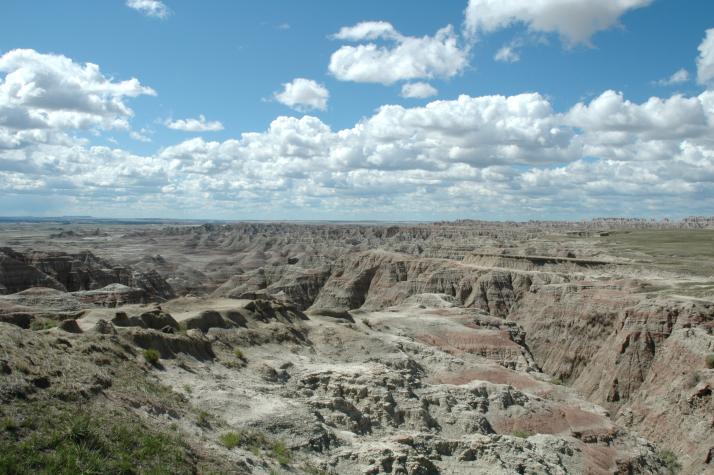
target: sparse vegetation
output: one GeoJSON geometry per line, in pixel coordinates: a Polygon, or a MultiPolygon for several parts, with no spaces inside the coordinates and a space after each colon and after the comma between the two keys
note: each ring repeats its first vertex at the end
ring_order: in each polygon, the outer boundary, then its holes
{"type": "Polygon", "coordinates": [[[210,427],[211,423],[210,425],[211,415],[207,412],[202,410],[198,412],[197,417],[197,425],[201,426],[202,427],[210,427]]]}
{"type": "Polygon", "coordinates": [[[241,360],[245,360],[246,359],[244,354],[242,350],[240,348],[236,348],[235,347],[234,352],[235,357],[241,360]]]}
{"type": "Polygon", "coordinates": [[[553,378],[555,379],[551,380],[551,383],[555,385],[564,385],[564,382],[559,378],[553,378]]]}
{"type": "Polygon", "coordinates": [[[147,349],[143,351],[143,356],[146,362],[150,364],[155,365],[159,362],[160,356],[159,352],[157,350],[153,349],[147,349]]]}
{"type": "Polygon", "coordinates": [[[713,369],[714,367],[714,353],[709,353],[705,358],[705,364],[708,369],[713,369]]]}
{"type": "Polygon", "coordinates": [[[239,434],[235,432],[228,432],[221,435],[219,439],[222,445],[229,449],[232,449],[240,445],[241,441],[241,438],[239,434]]]}
{"type": "Polygon", "coordinates": [[[522,430],[513,430],[512,432],[512,436],[522,438],[526,438],[530,437],[531,434],[529,432],[522,430]]]}
{"type": "Polygon", "coordinates": [[[272,443],[271,452],[274,458],[282,465],[287,465],[291,462],[292,458],[292,454],[282,441],[278,440],[272,443]]]}
{"type": "Polygon", "coordinates": [[[57,327],[58,322],[48,319],[33,319],[30,325],[30,329],[35,331],[46,330],[57,327]]]}
{"type": "Polygon", "coordinates": [[[668,450],[661,450],[658,454],[664,463],[667,468],[669,474],[672,475],[679,473],[681,469],[681,465],[678,460],[677,456],[672,451],[668,450]]]}
{"type": "Polygon", "coordinates": [[[37,420],[32,429],[23,427],[25,424],[14,424],[14,430],[0,433],[0,473],[7,474],[33,473],[48,474],[150,473],[155,474],[187,474],[193,472],[192,463],[184,443],[178,438],[152,430],[138,421],[119,417],[89,416],[67,406],[61,407],[42,406],[32,408],[37,420]]]}

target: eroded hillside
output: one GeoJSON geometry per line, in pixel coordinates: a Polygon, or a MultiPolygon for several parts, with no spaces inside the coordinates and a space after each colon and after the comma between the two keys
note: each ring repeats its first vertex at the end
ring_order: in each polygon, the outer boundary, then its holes
{"type": "Polygon", "coordinates": [[[409,225],[243,223],[234,225],[154,226],[6,225],[0,238],[0,335],[2,339],[0,395],[3,399],[3,467],[20,472],[56,468],[73,456],[84,464],[137,462],[136,471],[149,472],[165,464],[167,472],[392,474],[533,473],[709,473],[714,467],[714,335],[714,232],[711,219],[692,219],[679,222],[605,220],[582,223],[502,223],[468,222],[409,225]],[[113,433],[146,433],[139,447],[113,433]],[[86,419],[76,420],[81,407],[86,419]]]}

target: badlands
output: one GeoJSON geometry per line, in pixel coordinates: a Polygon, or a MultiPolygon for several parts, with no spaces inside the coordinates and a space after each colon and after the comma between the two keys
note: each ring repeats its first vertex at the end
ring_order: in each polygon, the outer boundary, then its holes
{"type": "Polygon", "coordinates": [[[296,223],[126,223],[83,220],[58,222],[5,222],[0,228],[0,473],[53,473],[422,474],[714,474],[714,218],[692,218],[680,221],[605,219],[582,222],[296,223]]]}

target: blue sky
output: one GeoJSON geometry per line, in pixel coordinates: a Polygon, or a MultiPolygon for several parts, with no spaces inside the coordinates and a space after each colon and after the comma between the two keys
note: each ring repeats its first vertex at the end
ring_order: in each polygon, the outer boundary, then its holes
{"type": "Polygon", "coordinates": [[[256,219],[448,219],[466,217],[498,219],[584,218],[603,215],[676,216],[713,213],[714,147],[710,140],[714,113],[710,92],[714,47],[707,43],[709,29],[714,28],[714,3],[704,0],[602,0],[544,0],[539,8],[526,0],[306,2],[285,0],[260,2],[163,0],[49,1],[7,0],[0,21],[0,215],[92,214],[97,216],[256,219]],[[413,84],[423,97],[404,97],[404,85],[413,84]],[[100,72],[87,80],[86,63],[96,64],[100,72]],[[372,46],[378,57],[363,58],[372,46]],[[37,119],[31,126],[19,116],[37,119]]]}

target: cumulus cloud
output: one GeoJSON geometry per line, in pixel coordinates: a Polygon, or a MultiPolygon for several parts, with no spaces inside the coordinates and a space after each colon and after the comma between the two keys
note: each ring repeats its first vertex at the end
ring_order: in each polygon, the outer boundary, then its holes
{"type": "Polygon", "coordinates": [[[435,101],[421,107],[385,106],[347,129],[335,130],[316,117],[277,117],[265,131],[246,133],[226,141],[208,141],[198,137],[165,148],[146,157],[69,138],[63,145],[30,142],[21,149],[0,150],[0,189],[13,193],[71,197],[70,210],[81,211],[82,201],[121,213],[128,205],[150,214],[173,212],[206,217],[207,209],[216,217],[242,216],[288,218],[299,212],[301,216],[358,216],[365,208],[386,218],[403,217],[406,209],[415,217],[467,216],[471,213],[499,218],[525,216],[538,212],[573,216],[646,212],[677,213],[710,209],[714,204],[714,145],[711,141],[714,121],[714,91],[691,97],[652,98],[639,104],[628,100],[619,92],[608,91],[586,103],[579,103],[563,113],[556,112],[547,98],[535,93],[510,96],[461,96],[454,100],[435,101]]]}
{"type": "Polygon", "coordinates": [[[203,132],[220,131],[224,129],[223,124],[219,121],[207,121],[204,115],[200,114],[198,118],[190,118],[171,121],[166,121],[166,127],[175,130],[187,132],[203,132]]]}
{"type": "Polygon", "coordinates": [[[79,64],[62,55],[44,54],[28,49],[18,49],[7,52],[0,57],[0,71],[6,74],[0,82],[0,125],[15,131],[39,129],[53,129],[128,128],[128,120],[133,116],[133,112],[127,105],[124,99],[145,95],[156,95],[154,90],[141,84],[136,78],[118,82],[104,75],[95,63],[79,64]]]}
{"type": "Polygon", "coordinates": [[[300,111],[315,110],[326,110],[329,97],[329,92],[325,86],[313,80],[302,78],[295,78],[291,82],[283,84],[283,90],[278,92],[274,93],[274,98],[279,102],[289,107],[300,111]]]}
{"type": "Polygon", "coordinates": [[[699,47],[699,57],[697,58],[698,78],[698,82],[701,84],[711,84],[714,79],[714,28],[713,28],[706,31],[706,35],[699,47]]]}
{"type": "Polygon", "coordinates": [[[653,0],[484,0],[469,0],[465,13],[465,30],[471,36],[476,36],[481,33],[491,33],[518,23],[524,24],[532,31],[547,33],[556,33],[569,45],[588,43],[593,34],[616,25],[621,16],[631,10],[649,5],[653,0]]]}
{"type": "Polygon", "coordinates": [[[413,83],[407,83],[402,86],[401,92],[401,96],[407,98],[424,98],[431,97],[438,94],[438,90],[434,87],[428,83],[422,82],[415,82],[413,83]]]}
{"type": "Polygon", "coordinates": [[[383,39],[387,39],[398,40],[403,38],[389,22],[379,21],[365,21],[350,27],[342,27],[339,32],[332,36],[335,39],[349,41],[359,41],[383,39]]]}
{"type": "Polygon", "coordinates": [[[669,86],[681,84],[689,81],[689,72],[685,69],[682,68],[677,71],[667,78],[661,79],[654,83],[661,86],[669,86]]]}
{"type": "Polygon", "coordinates": [[[128,7],[138,11],[143,14],[149,16],[163,19],[169,16],[170,12],[169,8],[160,0],[127,0],[126,4],[128,7]]]}
{"type": "Polygon", "coordinates": [[[364,22],[350,27],[344,27],[333,37],[345,41],[371,41],[354,46],[346,45],[341,47],[331,55],[328,69],[338,80],[371,83],[392,84],[398,81],[420,79],[429,79],[437,77],[448,78],[460,73],[468,64],[468,49],[459,45],[459,38],[450,25],[441,29],[433,36],[415,37],[405,36],[396,31],[389,22],[364,22]],[[380,45],[372,41],[382,40],[380,45]]]}
{"type": "MultiPolygon", "coordinates": [[[[110,127],[131,116],[123,100],[151,92],[136,80],[121,82],[103,76],[99,70],[48,54],[44,68],[6,55],[0,61],[1,70],[23,73],[0,82],[0,193],[0,212],[18,212],[17,203],[50,202],[57,206],[58,213],[125,215],[128,208],[145,216],[184,216],[236,218],[354,217],[395,219],[479,216],[503,219],[531,217],[534,213],[572,217],[608,214],[672,214],[712,212],[714,198],[714,91],[708,89],[697,96],[653,97],[641,102],[630,101],[621,92],[611,91],[558,112],[546,96],[536,93],[512,95],[462,96],[452,100],[436,100],[419,107],[386,105],[349,127],[335,130],[315,116],[278,117],[265,129],[218,142],[195,137],[148,154],[135,154],[119,148],[93,145],[92,140],[73,136],[78,121],[57,120],[51,114],[58,111],[96,116],[84,128],[110,127]],[[53,93],[52,82],[60,81],[66,95],[53,93]],[[33,121],[29,126],[18,118],[18,109],[33,121]]],[[[378,34],[374,28],[348,34],[359,37],[378,34]]]]}

